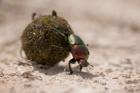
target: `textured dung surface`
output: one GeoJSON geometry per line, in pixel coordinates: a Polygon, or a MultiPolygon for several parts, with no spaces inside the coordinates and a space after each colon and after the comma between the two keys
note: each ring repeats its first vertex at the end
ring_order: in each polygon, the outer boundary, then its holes
{"type": "Polygon", "coordinates": [[[23,33],[22,38],[22,42],[23,50],[24,50],[26,55],[29,60],[35,61],[42,64],[46,64],[50,66],[52,66],[56,64],[60,61],[65,59],[68,56],[69,52],[69,46],[67,34],[68,35],[72,33],[72,31],[67,21],[62,18],[56,16],[48,15],[46,16],[41,16],[36,19],[26,27],[23,33]]]}

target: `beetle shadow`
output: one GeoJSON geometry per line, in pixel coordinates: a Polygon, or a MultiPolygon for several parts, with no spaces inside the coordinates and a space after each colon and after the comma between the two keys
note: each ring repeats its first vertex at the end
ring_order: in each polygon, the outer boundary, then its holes
{"type": "Polygon", "coordinates": [[[82,77],[84,79],[91,79],[97,76],[92,73],[88,72],[78,71],[79,66],[75,66],[77,67],[73,67],[73,71],[74,71],[73,75],[76,75],[82,77]]]}
{"type": "Polygon", "coordinates": [[[66,67],[60,65],[56,65],[52,67],[45,65],[34,63],[32,63],[33,69],[35,71],[39,71],[41,73],[48,75],[56,75],[56,74],[64,72],[64,68],[66,67]]]}
{"type": "MultiPolygon", "coordinates": [[[[64,73],[65,75],[69,75],[68,72],[68,71],[63,70],[67,68],[66,67],[61,65],[56,65],[52,67],[49,67],[45,65],[38,64],[34,64],[32,65],[34,70],[37,71],[39,71],[41,73],[52,76],[53,75],[59,74],[60,73],[64,73]]],[[[79,76],[83,78],[84,79],[92,79],[93,77],[97,77],[96,76],[89,72],[81,72],[76,70],[77,68],[78,67],[73,67],[73,71],[74,71],[73,75],[79,76]]]]}
{"type": "Polygon", "coordinates": [[[91,73],[87,72],[83,72],[77,71],[72,74],[75,75],[82,77],[84,79],[93,79],[91,78],[96,77],[91,73]]]}

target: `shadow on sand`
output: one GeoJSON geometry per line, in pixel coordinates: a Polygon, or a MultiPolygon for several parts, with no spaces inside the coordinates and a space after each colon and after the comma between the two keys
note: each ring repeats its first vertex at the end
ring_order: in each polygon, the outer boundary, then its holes
{"type": "MultiPolygon", "coordinates": [[[[57,65],[53,66],[55,67],[49,67],[45,65],[37,64],[32,64],[33,67],[36,72],[36,70],[39,71],[41,73],[43,73],[47,75],[55,75],[61,73],[65,73],[65,75],[69,75],[69,73],[70,72],[63,70],[67,68],[65,66],[57,65]]],[[[92,74],[93,73],[87,72],[81,72],[76,70],[77,68],[78,67],[74,67],[73,70],[74,71],[73,75],[76,75],[81,77],[85,79],[92,79],[92,78],[97,76],[92,74]]]]}

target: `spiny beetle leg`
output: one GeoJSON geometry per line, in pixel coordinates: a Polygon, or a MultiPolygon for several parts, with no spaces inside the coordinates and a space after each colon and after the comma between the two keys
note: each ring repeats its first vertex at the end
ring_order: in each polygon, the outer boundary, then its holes
{"type": "Polygon", "coordinates": [[[68,67],[69,66],[70,75],[73,74],[72,67],[71,69],[71,64],[73,64],[77,61],[73,58],[69,61],[68,67]]]}
{"type": "Polygon", "coordinates": [[[83,67],[80,65],[79,64],[80,68],[80,72],[81,72],[83,67]]]}
{"type": "Polygon", "coordinates": [[[34,20],[37,14],[35,11],[33,14],[32,12],[32,20],[34,20]]]}

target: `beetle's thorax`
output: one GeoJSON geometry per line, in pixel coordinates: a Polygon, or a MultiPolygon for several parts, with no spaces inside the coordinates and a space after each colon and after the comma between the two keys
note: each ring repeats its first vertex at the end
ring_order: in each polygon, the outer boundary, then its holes
{"type": "Polygon", "coordinates": [[[85,45],[83,41],[79,36],[72,34],[68,37],[70,45],[85,45]]]}

